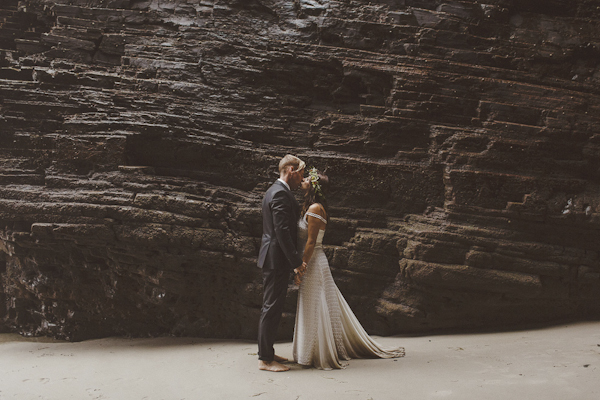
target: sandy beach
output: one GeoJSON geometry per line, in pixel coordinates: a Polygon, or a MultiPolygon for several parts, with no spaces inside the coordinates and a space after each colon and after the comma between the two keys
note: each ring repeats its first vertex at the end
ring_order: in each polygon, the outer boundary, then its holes
{"type": "MultiPolygon", "coordinates": [[[[363,400],[400,399],[410,400],[437,399],[490,399],[597,400],[600,396],[600,322],[584,322],[537,329],[496,333],[462,334],[401,337],[375,337],[383,346],[405,346],[407,355],[400,359],[351,360],[345,370],[322,371],[291,364],[293,370],[283,373],[274,373],[257,370],[256,343],[236,340],[217,340],[182,338],[162,338],[140,339],[109,338],[76,343],[60,342],[45,338],[25,338],[12,334],[0,334],[0,399],[57,399],[191,400],[196,399],[359,399],[363,400]]],[[[276,343],[276,353],[291,358],[292,343],[276,343]]]]}

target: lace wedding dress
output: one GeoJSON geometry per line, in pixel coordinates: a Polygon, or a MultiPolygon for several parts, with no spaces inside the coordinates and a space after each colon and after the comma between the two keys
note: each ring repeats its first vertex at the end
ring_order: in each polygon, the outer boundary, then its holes
{"type": "MultiPolygon", "coordinates": [[[[383,348],[370,338],[357,319],[335,284],[333,280],[327,259],[322,247],[322,241],[325,231],[320,229],[314,251],[300,286],[298,298],[293,344],[293,356],[296,363],[321,369],[345,368],[341,361],[353,358],[392,358],[404,356],[404,348],[388,349],[383,348]]],[[[307,215],[318,218],[326,223],[326,220],[317,214],[309,212],[299,221],[298,241],[302,252],[308,237],[308,228],[307,215]]]]}

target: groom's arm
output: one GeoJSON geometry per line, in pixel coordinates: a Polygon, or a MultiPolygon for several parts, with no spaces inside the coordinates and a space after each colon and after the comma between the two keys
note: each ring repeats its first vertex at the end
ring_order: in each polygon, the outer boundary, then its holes
{"type": "Polygon", "coordinates": [[[286,193],[280,190],[279,192],[275,193],[271,205],[271,209],[275,234],[280,247],[293,269],[297,268],[302,265],[302,260],[296,248],[296,244],[292,238],[292,235],[290,229],[298,229],[295,224],[290,227],[289,221],[293,220],[292,215],[292,205],[286,193]]]}

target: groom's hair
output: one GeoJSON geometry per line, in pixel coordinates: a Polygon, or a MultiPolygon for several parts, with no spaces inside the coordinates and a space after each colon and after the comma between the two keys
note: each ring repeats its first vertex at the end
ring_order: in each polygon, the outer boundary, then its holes
{"type": "Polygon", "coordinates": [[[287,167],[291,165],[294,167],[294,171],[298,171],[304,168],[305,168],[306,163],[297,157],[290,154],[286,154],[281,160],[279,164],[279,171],[280,173],[284,171],[287,167]]]}

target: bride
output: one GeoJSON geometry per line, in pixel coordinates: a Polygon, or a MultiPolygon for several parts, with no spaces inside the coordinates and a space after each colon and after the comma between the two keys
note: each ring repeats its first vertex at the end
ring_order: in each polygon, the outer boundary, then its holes
{"type": "Polygon", "coordinates": [[[298,239],[299,247],[304,247],[303,261],[307,263],[306,271],[296,270],[295,282],[300,285],[293,342],[293,353],[294,361],[301,365],[312,366],[319,369],[345,368],[341,361],[353,358],[392,358],[404,356],[404,348],[390,349],[383,348],[370,338],[357,319],[335,284],[333,280],[327,259],[322,247],[322,241],[329,218],[326,200],[324,194],[329,182],[328,177],[313,168],[309,171],[309,176],[303,180],[301,188],[306,193],[302,211],[303,216],[299,222],[298,239]]]}

